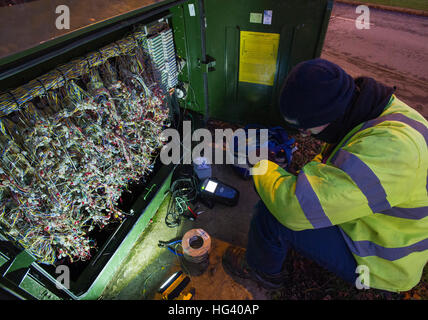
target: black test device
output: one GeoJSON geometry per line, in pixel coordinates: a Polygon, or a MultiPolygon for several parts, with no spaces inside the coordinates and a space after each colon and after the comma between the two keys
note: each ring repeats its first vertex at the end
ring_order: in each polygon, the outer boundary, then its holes
{"type": "Polygon", "coordinates": [[[239,197],[239,191],[233,187],[222,182],[215,178],[208,178],[203,180],[201,184],[199,189],[199,193],[201,198],[208,206],[212,208],[215,203],[221,203],[228,206],[234,206],[238,203],[239,197]]]}

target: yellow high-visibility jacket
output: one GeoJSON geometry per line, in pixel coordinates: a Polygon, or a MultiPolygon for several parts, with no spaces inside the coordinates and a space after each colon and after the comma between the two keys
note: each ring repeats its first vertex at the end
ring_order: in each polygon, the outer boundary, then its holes
{"type": "Polygon", "coordinates": [[[266,174],[253,176],[255,186],[262,200],[273,215],[285,226],[295,231],[320,228],[337,225],[356,260],[357,264],[367,266],[369,271],[369,287],[396,292],[410,290],[420,281],[424,267],[428,260],[428,122],[422,115],[408,106],[393,95],[388,105],[379,117],[357,126],[341,141],[325,162],[312,161],[305,165],[296,177],[274,163],[262,159],[256,166],[260,166],[264,160],[268,168],[266,174]]]}

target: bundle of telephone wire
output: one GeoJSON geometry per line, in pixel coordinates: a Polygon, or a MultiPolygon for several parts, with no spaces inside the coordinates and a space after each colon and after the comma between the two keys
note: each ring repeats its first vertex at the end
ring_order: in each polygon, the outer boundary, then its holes
{"type": "Polygon", "coordinates": [[[181,222],[181,218],[187,215],[189,211],[192,212],[191,205],[196,199],[198,195],[197,189],[198,181],[192,167],[184,165],[180,165],[175,168],[170,189],[169,190],[170,196],[165,222],[168,227],[173,228],[178,226],[181,222]]]}

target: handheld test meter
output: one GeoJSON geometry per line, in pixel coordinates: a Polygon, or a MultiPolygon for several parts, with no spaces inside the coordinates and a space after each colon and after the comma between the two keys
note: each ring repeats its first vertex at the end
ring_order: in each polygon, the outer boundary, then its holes
{"type": "Polygon", "coordinates": [[[200,186],[199,192],[202,199],[211,203],[216,202],[224,204],[229,206],[233,206],[237,204],[239,199],[239,191],[233,187],[222,182],[214,178],[208,178],[204,180],[200,186]]]}

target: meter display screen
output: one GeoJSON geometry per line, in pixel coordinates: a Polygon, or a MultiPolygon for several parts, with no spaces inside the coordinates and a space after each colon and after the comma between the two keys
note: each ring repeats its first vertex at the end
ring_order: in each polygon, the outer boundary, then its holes
{"type": "Polygon", "coordinates": [[[215,190],[218,184],[218,183],[215,182],[210,180],[209,182],[208,180],[207,186],[206,184],[205,190],[209,192],[214,193],[215,190]]]}

